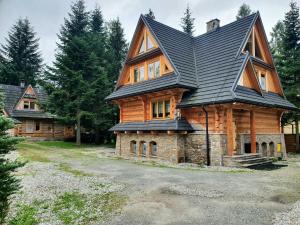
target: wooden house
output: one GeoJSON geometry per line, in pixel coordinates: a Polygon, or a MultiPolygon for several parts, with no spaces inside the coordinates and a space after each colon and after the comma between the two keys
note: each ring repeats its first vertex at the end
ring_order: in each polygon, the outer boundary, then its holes
{"type": "Polygon", "coordinates": [[[252,160],[257,162],[263,157],[285,155],[285,146],[280,127],[280,121],[284,112],[295,109],[294,105],[287,101],[284,95],[280,81],[274,65],[266,36],[259,12],[221,27],[218,18],[207,22],[207,32],[197,37],[192,37],[185,33],[163,24],[148,17],[141,15],[136,28],[128,53],[125,64],[121,72],[114,91],[107,97],[108,101],[118,104],[120,111],[120,122],[110,129],[117,134],[116,153],[125,157],[140,157],[164,159],[174,162],[192,162],[197,163],[206,162],[215,165],[227,165],[234,161],[252,160]]]}
{"type": "Polygon", "coordinates": [[[43,140],[54,140],[61,139],[70,138],[74,136],[74,131],[73,127],[65,126],[56,122],[55,115],[44,111],[41,105],[47,100],[47,95],[45,91],[40,87],[35,88],[30,85],[26,86],[24,82],[21,82],[20,86],[8,85],[0,84],[0,92],[4,92],[4,115],[8,117],[13,119],[16,125],[15,128],[9,131],[11,135],[15,136],[19,136],[28,137],[32,139],[43,140]]]}

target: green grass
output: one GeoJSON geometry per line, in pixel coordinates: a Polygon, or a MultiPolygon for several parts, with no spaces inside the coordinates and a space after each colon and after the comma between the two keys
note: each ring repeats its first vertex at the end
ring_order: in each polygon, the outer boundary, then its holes
{"type": "Polygon", "coordinates": [[[66,163],[60,163],[58,167],[58,169],[63,171],[66,172],[73,174],[75,176],[93,176],[93,174],[84,172],[73,168],[68,164],[66,163]]]}
{"type": "Polygon", "coordinates": [[[123,196],[113,192],[106,193],[93,196],[81,194],[77,192],[67,192],[62,195],[58,197],[54,204],[53,211],[55,214],[64,225],[79,224],[85,225],[89,224],[94,221],[106,220],[111,215],[119,211],[126,202],[127,198],[123,196]]]}
{"type": "Polygon", "coordinates": [[[37,209],[35,207],[28,205],[21,205],[16,215],[10,220],[8,224],[11,225],[34,225],[38,224],[38,221],[36,217],[37,213],[37,209]]]}

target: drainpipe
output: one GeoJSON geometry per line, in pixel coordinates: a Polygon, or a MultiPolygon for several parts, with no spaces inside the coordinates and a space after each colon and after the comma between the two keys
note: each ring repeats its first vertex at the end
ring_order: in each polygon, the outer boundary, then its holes
{"type": "Polygon", "coordinates": [[[208,113],[203,105],[203,111],[205,112],[206,122],[206,142],[207,158],[207,166],[210,166],[211,163],[210,160],[211,162],[210,157],[210,151],[209,140],[208,125],[208,113]]]}

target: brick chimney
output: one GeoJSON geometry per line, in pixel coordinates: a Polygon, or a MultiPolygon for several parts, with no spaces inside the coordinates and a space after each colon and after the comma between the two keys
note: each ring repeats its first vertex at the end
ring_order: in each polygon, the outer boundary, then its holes
{"type": "Polygon", "coordinates": [[[207,32],[210,32],[215,30],[220,27],[220,20],[216,18],[217,19],[210,20],[212,21],[207,22],[207,32]]]}

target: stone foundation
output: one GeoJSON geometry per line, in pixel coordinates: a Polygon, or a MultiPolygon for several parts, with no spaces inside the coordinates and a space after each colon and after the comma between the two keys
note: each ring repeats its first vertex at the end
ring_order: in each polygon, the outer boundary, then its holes
{"type": "MultiPolygon", "coordinates": [[[[205,132],[195,132],[186,134],[174,133],[170,134],[164,133],[150,134],[152,133],[143,133],[139,134],[135,133],[120,133],[117,135],[116,148],[116,154],[123,157],[129,158],[133,157],[149,159],[157,159],[169,161],[173,163],[187,162],[199,164],[206,164],[206,137],[205,132]],[[155,142],[157,146],[157,152],[156,156],[152,155],[151,150],[151,142],[155,142]],[[136,142],[137,153],[133,155],[131,144],[132,140],[136,142]],[[142,144],[144,141],[146,145],[146,154],[142,155],[142,144]]],[[[283,136],[282,134],[257,134],[258,153],[260,153],[264,156],[273,157],[286,156],[285,146],[283,136]],[[279,143],[281,146],[281,152],[278,154],[277,147],[279,143]]],[[[210,146],[210,151],[211,165],[220,166],[224,165],[224,155],[227,155],[226,134],[214,134],[209,134],[210,146]]],[[[236,139],[237,147],[237,154],[245,154],[245,143],[250,143],[250,134],[239,134],[236,139]]]]}

